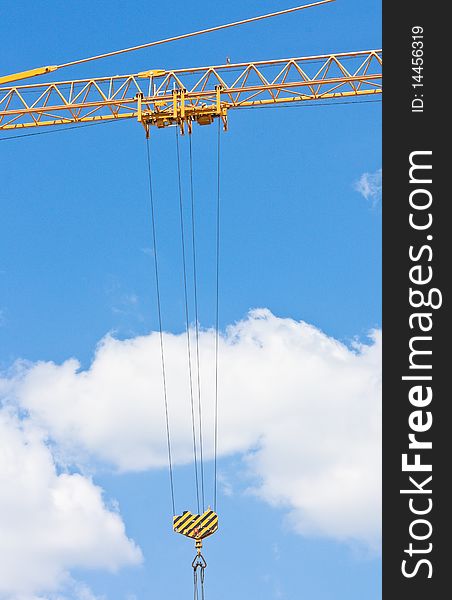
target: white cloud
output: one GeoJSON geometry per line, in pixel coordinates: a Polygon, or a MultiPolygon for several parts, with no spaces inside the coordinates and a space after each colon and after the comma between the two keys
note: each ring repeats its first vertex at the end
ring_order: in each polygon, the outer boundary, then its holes
{"type": "Polygon", "coordinates": [[[363,173],[360,178],[354,185],[355,190],[359,192],[365,199],[371,201],[372,206],[376,206],[381,200],[382,192],[382,170],[381,168],[373,173],[363,173]]]}
{"type": "MultiPolygon", "coordinates": [[[[274,317],[267,309],[254,310],[246,319],[230,327],[220,341],[219,451],[222,456],[243,453],[252,492],[268,503],[286,508],[294,529],[302,534],[319,535],[341,540],[354,540],[373,546],[378,545],[380,526],[381,463],[380,403],[381,335],[375,331],[369,344],[351,349],[306,323],[274,317]]],[[[166,466],[165,434],[158,334],[153,334],[122,341],[107,337],[101,342],[89,371],[80,371],[78,362],[72,359],[61,365],[46,362],[23,368],[8,383],[21,408],[26,409],[35,423],[47,430],[67,458],[78,461],[85,453],[125,471],[166,466]]],[[[185,335],[164,334],[174,460],[179,464],[191,460],[190,413],[185,335]]],[[[213,331],[203,331],[200,336],[204,429],[206,433],[204,448],[206,458],[213,456],[213,362],[215,337],[213,331]]]]}
{"type": "MultiPolygon", "coordinates": [[[[73,579],[68,575],[65,579],[65,583],[63,591],[47,592],[42,595],[30,594],[24,595],[15,595],[13,600],[106,600],[105,595],[96,596],[88,586],[84,583],[73,579]]],[[[12,598],[11,596],[8,600],[12,598]]]]}
{"type": "MultiPolygon", "coordinates": [[[[42,592],[56,590],[72,581],[68,571],[73,568],[99,568],[114,571],[123,565],[136,564],[141,561],[141,553],[134,543],[126,537],[124,525],[119,515],[106,507],[102,498],[102,490],[85,477],[78,474],[58,473],[51,454],[40,431],[28,419],[20,420],[8,410],[1,409],[0,417],[0,598],[31,598],[42,592]]],[[[90,600],[90,593],[87,587],[77,583],[76,597],[90,600]]]]}

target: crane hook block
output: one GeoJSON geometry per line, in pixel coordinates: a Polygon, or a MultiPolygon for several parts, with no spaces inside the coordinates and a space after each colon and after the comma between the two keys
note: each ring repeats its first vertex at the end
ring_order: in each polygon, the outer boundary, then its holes
{"type": "Polygon", "coordinates": [[[191,513],[190,511],[184,511],[182,515],[173,517],[173,527],[174,531],[192,539],[199,541],[215,533],[218,528],[218,516],[210,507],[201,515],[191,513]]]}

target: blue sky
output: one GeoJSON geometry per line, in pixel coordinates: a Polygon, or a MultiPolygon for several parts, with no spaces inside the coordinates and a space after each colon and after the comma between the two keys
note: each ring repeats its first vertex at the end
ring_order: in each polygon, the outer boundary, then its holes
{"type": "MultiPolygon", "coordinates": [[[[349,348],[353,341],[366,342],[369,331],[381,327],[381,207],[358,192],[355,185],[365,173],[374,174],[381,168],[381,103],[366,103],[230,112],[228,132],[222,135],[222,221],[221,328],[247,318],[248,310],[263,306],[281,320],[305,321],[349,348]]],[[[145,142],[142,129],[132,121],[0,142],[2,171],[0,237],[0,368],[6,374],[16,360],[62,362],[74,356],[83,368],[89,367],[100,339],[109,333],[122,340],[145,335],[157,328],[147,188],[145,142]]],[[[300,534],[290,521],[290,505],[248,492],[253,483],[244,469],[243,452],[231,453],[220,462],[226,485],[221,485],[220,516],[227,525],[208,545],[208,598],[260,598],[375,599],[381,597],[379,554],[358,541],[344,542],[339,534],[300,534]]],[[[0,26],[4,48],[2,71],[8,73],[91,55],[291,6],[281,0],[269,0],[187,5],[177,0],[171,4],[82,0],[73,5],[50,0],[44,4],[26,1],[4,8],[0,26]]],[[[268,21],[73,68],[64,72],[64,78],[130,73],[152,68],[178,68],[223,63],[227,55],[235,62],[380,48],[381,5],[377,0],[339,0],[331,5],[268,21]]],[[[95,596],[126,600],[190,595],[192,545],[171,533],[167,474],[164,469],[126,470],[120,474],[94,457],[91,462],[76,461],[66,466],[71,473],[80,469],[103,489],[106,506],[116,500],[128,535],[141,549],[145,562],[110,573],[104,569],[70,568],[72,579],[86,584],[95,596]]],[[[164,330],[180,335],[184,328],[183,297],[178,221],[174,129],[152,132],[156,202],[158,206],[164,330]]],[[[200,319],[204,328],[214,325],[214,215],[216,127],[196,128],[193,138],[198,224],[200,319]]],[[[176,468],[176,485],[189,503],[192,472],[189,465],[176,468]]],[[[180,140],[186,186],[187,138],[180,140]]]]}

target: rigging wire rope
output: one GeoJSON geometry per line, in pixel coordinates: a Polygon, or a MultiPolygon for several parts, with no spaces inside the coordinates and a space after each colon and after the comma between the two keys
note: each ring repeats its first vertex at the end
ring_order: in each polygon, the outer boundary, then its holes
{"type": "Polygon", "coordinates": [[[151,156],[149,139],[146,139],[148,176],[149,184],[149,195],[151,212],[152,234],[156,288],[157,303],[159,327],[159,333],[161,357],[163,391],[165,415],[168,459],[170,486],[173,515],[176,514],[173,475],[170,431],[167,393],[166,376],[164,352],[160,293],[158,261],[155,218],[155,212],[153,192],[152,179],[151,156]]]}
{"type": "Polygon", "coordinates": [[[220,175],[221,153],[221,144],[220,119],[218,119],[217,140],[217,188],[216,219],[216,286],[215,329],[215,398],[214,421],[214,500],[213,502],[214,510],[216,513],[217,501],[217,459],[218,437],[218,382],[219,350],[219,277],[220,255],[220,175]]]}
{"type": "MultiPolygon", "coordinates": [[[[190,337],[190,330],[188,300],[187,276],[185,245],[185,237],[183,211],[183,205],[180,158],[179,137],[178,127],[175,128],[176,140],[177,170],[178,176],[179,206],[182,256],[185,309],[186,332],[187,336],[187,350],[189,381],[189,390],[191,410],[193,447],[196,492],[198,512],[200,514],[200,505],[197,452],[196,445],[194,402],[193,386],[192,365],[190,337]]],[[[201,481],[202,501],[204,506],[203,468],[202,445],[201,447],[201,481]]]]}
{"type": "Polygon", "coordinates": [[[166,43],[184,39],[229,28],[278,16],[288,14],[329,3],[335,0],[319,0],[319,1],[267,14],[241,20],[188,33],[159,40],[115,51],[105,53],[64,63],[56,66],[57,69],[63,68],[113,56],[152,47],[166,43]]]}
{"type": "Polygon", "coordinates": [[[194,600],[198,600],[199,596],[198,595],[198,575],[197,571],[199,567],[200,573],[201,595],[201,600],[205,599],[204,592],[205,568],[207,567],[207,563],[202,555],[198,555],[200,556],[196,556],[192,563],[193,571],[194,569],[194,600]]]}
{"type": "Polygon", "coordinates": [[[191,212],[192,246],[193,278],[194,299],[195,323],[196,358],[197,376],[198,406],[199,434],[199,440],[201,456],[201,472],[202,494],[202,501],[203,511],[205,510],[204,487],[204,472],[203,449],[202,426],[202,413],[201,390],[200,362],[199,343],[199,316],[198,305],[197,282],[196,244],[195,213],[194,185],[193,176],[193,162],[192,133],[189,137],[189,157],[190,179],[191,212]]]}
{"type": "MultiPolygon", "coordinates": [[[[190,331],[187,275],[186,242],[182,185],[179,131],[176,126],[175,131],[180,224],[184,293],[185,315],[187,338],[187,351],[189,378],[189,386],[192,426],[196,489],[199,513],[199,485],[201,490],[202,507],[205,511],[204,474],[204,468],[202,422],[202,413],[200,371],[199,338],[199,317],[197,287],[195,207],[193,170],[193,149],[191,135],[189,137],[189,158],[190,180],[191,214],[191,224],[195,318],[195,333],[198,403],[199,435],[199,448],[200,452],[199,465],[200,479],[198,475],[198,465],[195,430],[192,358],[190,331]]],[[[217,139],[217,167],[215,263],[216,272],[215,279],[215,322],[214,397],[214,492],[213,505],[216,512],[217,496],[218,409],[218,402],[219,380],[218,376],[219,366],[219,298],[220,276],[219,272],[220,262],[220,228],[221,216],[220,212],[221,150],[221,137],[220,120],[218,120],[217,139]]]]}

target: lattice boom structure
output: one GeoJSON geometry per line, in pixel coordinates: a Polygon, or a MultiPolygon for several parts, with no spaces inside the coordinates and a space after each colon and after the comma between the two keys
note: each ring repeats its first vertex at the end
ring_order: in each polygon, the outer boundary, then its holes
{"type": "Polygon", "coordinates": [[[0,87],[0,130],[14,130],[26,128],[134,118],[141,122],[148,131],[150,125],[162,127],[178,123],[183,131],[185,124],[190,129],[193,122],[208,124],[216,117],[221,117],[226,128],[228,109],[307,101],[336,99],[378,94],[382,92],[382,50],[335,54],[177,70],[152,70],[132,75],[108,77],[40,84],[0,87]]]}

